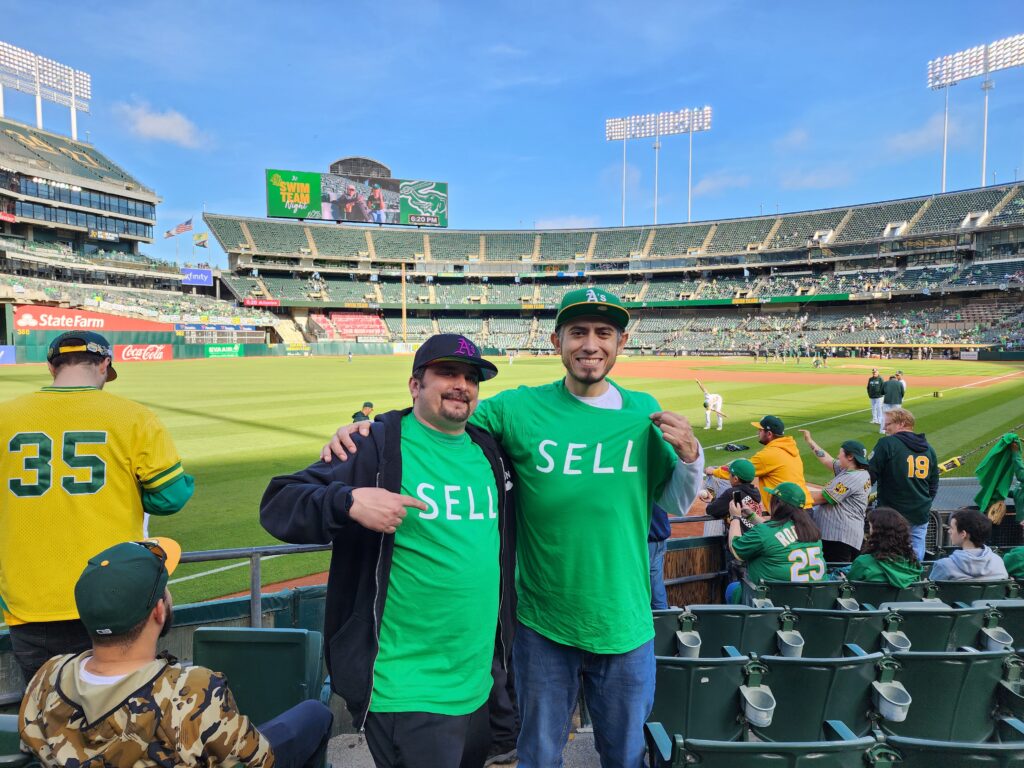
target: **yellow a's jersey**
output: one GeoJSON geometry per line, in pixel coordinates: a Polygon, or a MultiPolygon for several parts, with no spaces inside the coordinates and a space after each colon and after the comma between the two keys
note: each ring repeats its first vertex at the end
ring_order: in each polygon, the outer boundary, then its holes
{"type": "Polygon", "coordinates": [[[142,405],[91,387],[48,387],[0,405],[0,592],[9,610],[5,613],[8,624],[78,619],[73,588],[90,557],[116,543],[143,538],[144,514],[140,491],[156,491],[183,475],[177,451],[167,431],[154,413],[142,405]]]}

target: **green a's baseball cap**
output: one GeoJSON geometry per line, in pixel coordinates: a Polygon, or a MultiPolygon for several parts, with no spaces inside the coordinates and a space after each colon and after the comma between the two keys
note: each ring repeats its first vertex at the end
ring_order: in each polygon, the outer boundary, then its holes
{"type": "Polygon", "coordinates": [[[111,363],[108,367],[106,377],[107,382],[117,379],[117,373],[113,367],[113,348],[105,337],[97,333],[89,331],[71,331],[59,335],[50,343],[47,353],[47,361],[51,362],[59,355],[77,352],[89,352],[110,359],[111,363]]]}
{"type": "Polygon", "coordinates": [[[556,329],[568,321],[580,317],[594,317],[605,320],[621,330],[626,330],[630,317],[620,298],[606,291],[596,287],[576,289],[569,291],[563,296],[556,318],[556,329]]]}
{"type": "Polygon", "coordinates": [[[852,440],[847,440],[841,444],[841,448],[859,464],[866,467],[869,463],[867,455],[866,447],[858,441],[852,440]]]}
{"type": "Polygon", "coordinates": [[[365,401],[362,406],[364,408],[370,408],[372,409],[374,407],[372,402],[368,401],[365,401]]]}
{"type": "Polygon", "coordinates": [[[779,498],[784,502],[796,507],[803,508],[806,502],[806,495],[804,491],[798,484],[790,482],[783,482],[774,488],[765,490],[770,494],[779,498]]]}
{"type": "Polygon", "coordinates": [[[125,634],[143,620],[163,596],[169,576],[175,569],[181,557],[181,550],[177,542],[167,538],[154,538],[136,542],[124,542],[105,549],[90,559],[75,586],[75,599],[81,620],[91,634],[113,636],[125,634]]]}
{"type": "Polygon", "coordinates": [[[750,482],[754,479],[756,472],[754,464],[749,459],[736,459],[728,465],[729,472],[743,482],[750,482]]]}
{"type": "Polygon", "coordinates": [[[752,426],[771,431],[774,435],[783,435],[785,427],[783,421],[778,417],[771,415],[767,415],[758,422],[751,422],[752,426]]]}

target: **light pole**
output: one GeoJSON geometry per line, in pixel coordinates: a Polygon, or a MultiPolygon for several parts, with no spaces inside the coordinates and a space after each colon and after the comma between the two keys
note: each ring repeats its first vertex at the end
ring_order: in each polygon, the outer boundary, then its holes
{"type": "Polygon", "coordinates": [[[946,161],[948,130],[948,88],[962,81],[983,76],[984,105],[981,186],[986,186],[988,115],[989,92],[994,86],[989,76],[992,72],[1024,65],[1024,33],[937,58],[928,62],[928,88],[935,90],[940,88],[945,89],[945,103],[942,169],[942,192],[946,190],[946,161]]]}
{"type": "Polygon", "coordinates": [[[625,225],[626,191],[626,149],[625,144],[628,139],[647,138],[654,138],[655,162],[654,201],[654,224],[657,224],[658,206],[659,160],[662,137],[688,133],[690,145],[689,152],[687,222],[692,214],[692,189],[693,133],[697,131],[708,131],[711,127],[712,111],[710,105],[694,109],[684,109],[672,112],[653,113],[606,120],[606,141],[623,141],[622,200],[622,224],[625,225]]]}
{"type": "Polygon", "coordinates": [[[86,73],[4,42],[0,42],[0,117],[3,113],[2,89],[6,87],[36,97],[36,127],[43,129],[42,114],[42,101],[46,100],[70,108],[72,140],[77,140],[77,110],[89,112],[91,95],[91,76],[86,73]]]}

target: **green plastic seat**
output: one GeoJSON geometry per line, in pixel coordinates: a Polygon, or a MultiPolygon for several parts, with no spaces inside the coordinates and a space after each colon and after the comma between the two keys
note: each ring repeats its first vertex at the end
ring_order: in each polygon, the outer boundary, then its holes
{"type": "Polygon", "coordinates": [[[675,633],[679,629],[678,616],[682,613],[681,609],[653,610],[653,618],[655,634],[654,639],[654,656],[676,656],[676,640],[675,633]]]}
{"type": "Polygon", "coordinates": [[[973,602],[989,599],[997,600],[1017,597],[1018,589],[1016,582],[1010,579],[1002,580],[977,581],[955,580],[943,580],[931,582],[936,586],[937,596],[943,603],[956,606],[959,602],[970,606],[973,602]]]}
{"type": "Polygon", "coordinates": [[[1004,666],[1011,655],[1008,651],[922,653],[910,652],[893,654],[891,658],[899,664],[896,676],[914,699],[904,722],[882,721],[881,726],[885,732],[911,738],[961,742],[986,742],[995,734],[998,721],[993,715],[1004,675],[1004,666]]]}
{"type": "Polygon", "coordinates": [[[903,631],[912,642],[912,652],[934,652],[955,651],[962,647],[976,647],[979,642],[979,635],[985,623],[988,609],[984,607],[953,608],[942,603],[922,602],[883,603],[879,609],[892,611],[896,615],[886,619],[887,629],[903,631]]]}
{"type": "Polygon", "coordinates": [[[897,736],[887,736],[886,744],[898,753],[900,768],[990,768],[1020,768],[1024,763],[1024,724],[1017,720],[1016,725],[1016,740],[1009,740],[1004,736],[1003,742],[978,744],[959,742],[937,741],[897,736]]]}
{"type": "Polygon", "coordinates": [[[842,657],[845,645],[854,644],[870,654],[881,650],[881,635],[888,612],[880,610],[866,610],[854,611],[805,608],[795,608],[791,610],[796,620],[794,627],[804,639],[803,657],[812,658],[842,657]]]}
{"type": "Polygon", "coordinates": [[[775,607],[832,609],[838,607],[837,600],[841,597],[852,596],[852,591],[847,582],[843,581],[800,582],[780,581],[762,581],[756,585],[745,579],[743,583],[743,603],[756,606],[755,600],[768,598],[775,607]]]}
{"type": "Polygon", "coordinates": [[[15,714],[0,714],[0,768],[24,768],[28,766],[35,766],[39,763],[30,755],[20,751],[20,739],[18,727],[19,717],[15,714]]]}
{"type": "Polygon", "coordinates": [[[749,606],[715,605],[698,605],[690,605],[676,617],[676,625],[671,634],[671,650],[664,655],[676,655],[675,631],[679,629],[696,631],[701,637],[700,656],[714,658],[722,656],[724,646],[734,647],[744,654],[778,654],[776,631],[790,626],[786,623],[787,614],[783,608],[756,608],[749,606]]]}
{"type": "Polygon", "coordinates": [[[853,596],[862,606],[866,604],[877,606],[887,602],[906,602],[923,600],[926,596],[931,596],[928,592],[931,583],[927,581],[920,581],[903,588],[897,587],[885,582],[859,581],[848,582],[853,590],[853,596]]]}
{"type": "Polygon", "coordinates": [[[996,611],[995,618],[999,626],[1006,630],[1014,639],[1013,647],[1017,649],[1024,649],[1024,599],[1016,599],[994,600],[990,599],[975,601],[971,607],[989,607],[996,611]]]}
{"type": "Polygon", "coordinates": [[[825,723],[826,740],[807,742],[730,742],[705,739],[684,739],[680,734],[671,739],[664,731],[648,729],[648,738],[650,765],[654,768],[691,768],[696,765],[702,768],[831,768],[864,768],[866,756],[877,743],[870,737],[858,738],[841,722],[825,723]]]}
{"type": "Polygon", "coordinates": [[[257,725],[264,723],[306,699],[319,697],[322,679],[321,660],[323,646],[322,633],[303,629],[253,628],[248,627],[201,627],[193,634],[193,663],[224,673],[240,711],[257,725]]]}
{"type": "Polygon", "coordinates": [[[745,656],[738,655],[712,659],[663,657],[656,658],[656,678],[654,706],[648,720],[658,724],[665,731],[672,734],[699,734],[715,740],[735,740],[742,735],[743,723],[740,717],[740,699],[739,688],[744,682],[744,667],[750,660],[745,656]]]}
{"type": "Polygon", "coordinates": [[[871,731],[872,684],[878,677],[877,663],[884,657],[881,653],[866,654],[862,652],[848,657],[832,658],[796,658],[766,655],[758,660],[768,669],[759,682],[770,688],[777,702],[771,725],[752,729],[758,738],[771,742],[818,741],[825,739],[824,727],[825,721],[841,721],[859,737],[871,731]]]}

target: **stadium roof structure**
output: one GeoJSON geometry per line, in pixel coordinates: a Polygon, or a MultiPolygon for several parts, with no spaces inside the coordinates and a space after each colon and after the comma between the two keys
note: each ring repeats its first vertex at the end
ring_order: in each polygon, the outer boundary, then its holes
{"type": "Polygon", "coordinates": [[[90,144],[4,118],[0,118],[0,166],[23,174],[44,176],[48,179],[73,183],[104,191],[109,191],[158,203],[156,194],[90,144]]]}

